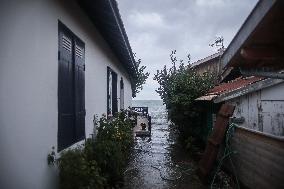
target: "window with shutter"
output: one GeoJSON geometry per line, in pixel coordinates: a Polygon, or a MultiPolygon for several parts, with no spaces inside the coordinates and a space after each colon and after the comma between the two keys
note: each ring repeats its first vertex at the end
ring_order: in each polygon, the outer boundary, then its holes
{"type": "Polygon", "coordinates": [[[117,74],[114,72],[112,72],[112,115],[115,115],[116,112],[118,112],[118,108],[117,93],[117,74]]]}
{"type": "Polygon", "coordinates": [[[124,109],[124,82],[122,77],[121,76],[120,85],[120,109],[124,109]]]}
{"type": "Polygon", "coordinates": [[[113,115],[117,112],[118,112],[117,92],[117,74],[109,67],[107,67],[107,114],[109,115],[113,115]]]}
{"type": "Polygon", "coordinates": [[[75,126],[76,126],[75,130],[76,136],[76,141],[79,141],[85,138],[85,87],[85,68],[84,47],[84,43],[80,40],[77,38],[74,39],[75,43],[75,56],[74,54],[75,66],[74,74],[75,78],[74,80],[75,90],[75,114],[76,122],[75,126]]]}
{"type": "Polygon", "coordinates": [[[85,51],[84,53],[85,46],[83,42],[76,36],[63,24],[59,21],[58,27],[59,29],[59,33],[58,37],[59,41],[58,54],[58,62],[59,66],[58,75],[58,152],[85,138],[85,51]]]}
{"type": "Polygon", "coordinates": [[[109,68],[111,67],[107,67],[107,115],[111,115],[112,113],[112,77],[110,76],[112,76],[111,72],[113,71],[109,68]]]}

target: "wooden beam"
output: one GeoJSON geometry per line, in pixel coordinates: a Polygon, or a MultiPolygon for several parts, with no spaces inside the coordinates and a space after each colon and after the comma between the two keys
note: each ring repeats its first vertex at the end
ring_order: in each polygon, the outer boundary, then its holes
{"type": "Polygon", "coordinates": [[[257,69],[242,69],[240,70],[242,74],[242,75],[247,76],[252,76],[265,77],[277,79],[284,79],[284,73],[277,71],[279,72],[272,70],[271,71],[260,68],[257,69]]]}
{"type": "Polygon", "coordinates": [[[252,38],[252,35],[251,35],[256,28],[261,22],[267,14],[271,11],[272,7],[276,4],[277,0],[268,0],[270,1],[264,0],[260,0],[255,7],[241,27],[224,53],[221,59],[221,61],[222,65],[227,66],[233,66],[234,68],[234,61],[231,60],[237,55],[237,54],[240,50],[246,41],[250,38],[252,38]]]}
{"type": "Polygon", "coordinates": [[[243,58],[249,60],[271,60],[276,59],[282,56],[280,52],[277,48],[273,47],[264,47],[262,48],[242,48],[240,53],[243,58]]]}

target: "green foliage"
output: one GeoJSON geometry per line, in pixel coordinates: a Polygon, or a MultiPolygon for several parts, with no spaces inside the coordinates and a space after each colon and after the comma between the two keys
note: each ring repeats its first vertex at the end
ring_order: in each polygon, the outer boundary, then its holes
{"type": "Polygon", "coordinates": [[[204,94],[214,85],[214,76],[208,73],[201,75],[197,74],[194,70],[190,68],[190,55],[188,55],[188,65],[185,65],[182,60],[179,61],[179,65],[177,67],[177,59],[175,55],[177,51],[173,51],[171,55],[170,54],[172,65],[168,70],[166,66],[161,70],[158,70],[153,79],[159,83],[159,87],[156,91],[161,97],[168,110],[168,115],[172,122],[176,124],[179,128],[181,132],[182,138],[185,139],[192,135],[193,136],[200,137],[201,131],[201,118],[200,114],[201,112],[200,107],[196,106],[195,99],[204,94]]]}
{"type": "Polygon", "coordinates": [[[102,173],[108,181],[110,186],[114,186],[117,183],[123,179],[123,172],[126,165],[126,161],[128,158],[133,141],[132,127],[132,123],[130,119],[126,116],[128,112],[119,112],[114,118],[110,119],[106,119],[106,117],[102,117],[99,121],[100,125],[98,129],[98,132],[95,143],[95,152],[96,150],[95,158],[102,170],[102,173]]]}
{"type": "Polygon", "coordinates": [[[193,145],[194,139],[194,138],[190,136],[191,137],[188,137],[185,141],[185,145],[186,143],[185,147],[187,150],[191,150],[193,148],[194,144],[193,145]]]}
{"type": "Polygon", "coordinates": [[[95,153],[93,149],[93,145],[91,140],[89,139],[85,144],[83,148],[78,146],[77,148],[68,150],[62,153],[58,161],[58,165],[60,172],[59,171],[60,183],[60,189],[84,189],[95,188],[100,189],[104,187],[105,183],[105,178],[101,176],[101,172],[100,168],[96,162],[93,157],[95,153]]]}
{"type": "MultiPolygon", "coordinates": [[[[104,115],[99,121],[98,133],[96,139],[87,139],[85,144],[74,149],[70,149],[63,152],[57,162],[59,168],[60,184],[60,189],[91,189],[112,188],[117,186],[117,184],[121,182],[123,178],[123,174],[133,141],[132,128],[131,120],[127,116],[128,111],[122,111],[112,118],[108,120],[104,115]]],[[[95,118],[93,123],[97,124],[95,118]]]]}
{"type": "MultiPolygon", "coordinates": [[[[133,97],[135,97],[137,93],[138,94],[143,88],[143,86],[146,82],[146,81],[150,74],[149,72],[145,72],[146,66],[141,66],[141,59],[137,59],[139,60],[135,60],[136,70],[136,77],[132,79],[134,80],[133,84],[134,82],[133,91],[133,97]]],[[[135,53],[134,56],[135,58],[135,53]]]]}

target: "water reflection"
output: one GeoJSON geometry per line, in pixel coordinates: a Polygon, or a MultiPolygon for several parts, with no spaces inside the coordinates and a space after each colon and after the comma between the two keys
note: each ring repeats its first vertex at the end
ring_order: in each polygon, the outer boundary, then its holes
{"type": "MultiPolygon", "coordinates": [[[[149,103],[144,106],[148,105],[150,114],[152,117],[152,130],[151,137],[135,138],[135,144],[129,164],[125,172],[125,189],[151,189],[153,188],[162,189],[172,188],[170,189],[185,188],[204,188],[195,174],[196,163],[192,161],[185,155],[176,142],[176,128],[168,124],[165,107],[160,103],[147,102],[149,103]]],[[[143,105],[139,104],[139,106],[143,106],[143,105]]]]}

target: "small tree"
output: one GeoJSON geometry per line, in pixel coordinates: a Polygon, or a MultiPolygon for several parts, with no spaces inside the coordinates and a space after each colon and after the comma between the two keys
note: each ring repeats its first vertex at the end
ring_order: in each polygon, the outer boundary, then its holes
{"type": "Polygon", "coordinates": [[[150,73],[145,71],[146,67],[147,66],[141,66],[141,59],[136,59],[136,54],[134,54],[135,59],[135,63],[136,69],[135,67],[136,73],[136,77],[132,79],[134,79],[133,93],[133,97],[134,97],[143,89],[143,85],[145,84],[148,77],[149,77],[150,73]]]}
{"type": "Polygon", "coordinates": [[[179,65],[177,66],[178,60],[177,62],[176,51],[172,51],[170,57],[172,65],[168,70],[166,66],[161,70],[158,70],[153,79],[158,82],[160,86],[156,91],[162,99],[168,110],[168,115],[172,122],[177,125],[181,132],[183,139],[193,135],[201,138],[200,124],[201,125],[200,113],[200,109],[195,103],[195,99],[204,94],[214,85],[214,76],[208,73],[205,73],[202,75],[197,74],[190,66],[190,54],[188,57],[187,65],[185,65],[183,60],[179,60],[179,65]]]}

